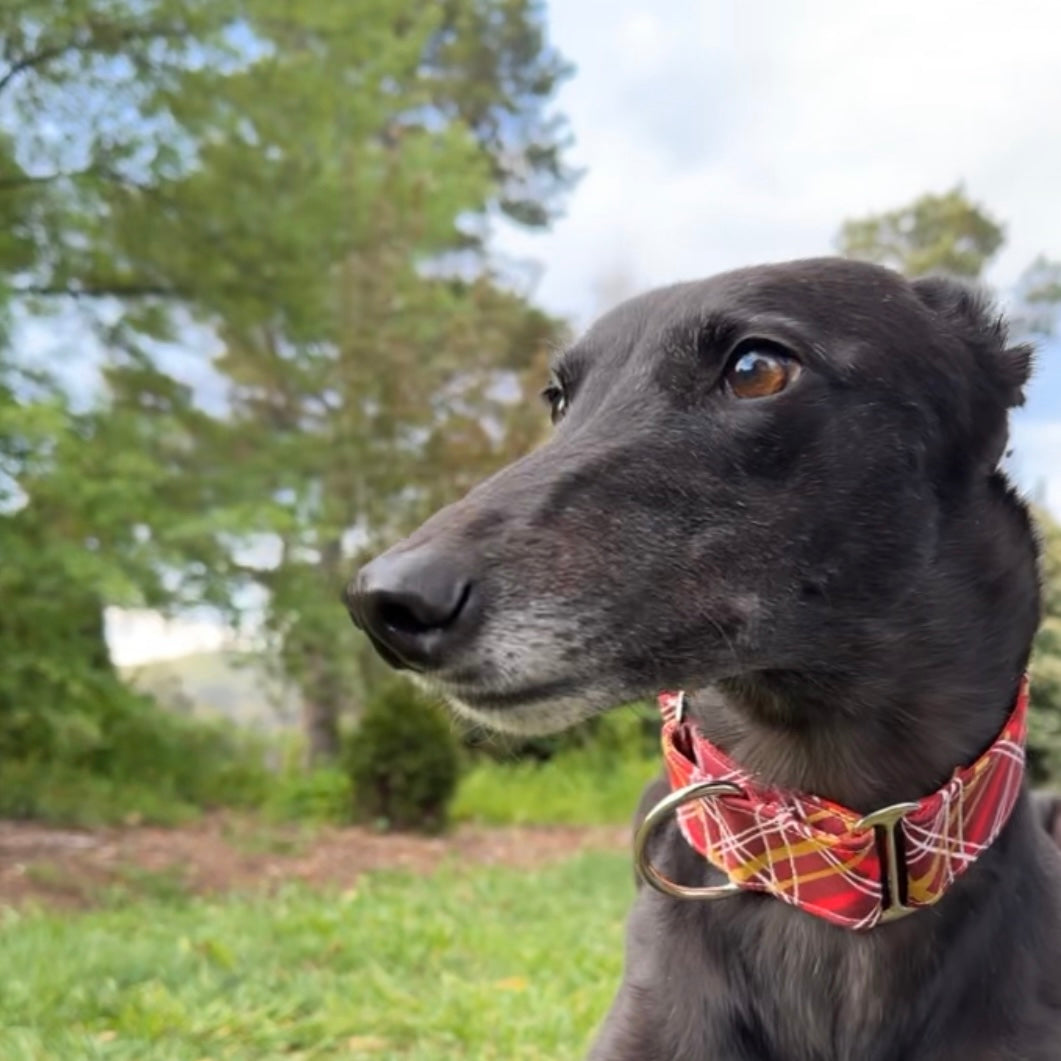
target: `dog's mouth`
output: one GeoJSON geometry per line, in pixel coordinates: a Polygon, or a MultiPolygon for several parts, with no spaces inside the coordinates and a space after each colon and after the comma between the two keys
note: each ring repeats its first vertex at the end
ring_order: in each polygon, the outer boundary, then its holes
{"type": "Polygon", "coordinates": [[[573,675],[552,675],[548,677],[535,677],[529,674],[501,673],[488,665],[474,668],[466,667],[448,674],[444,672],[415,672],[411,675],[417,683],[445,699],[456,715],[498,731],[524,736],[543,735],[564,730],[618,702],[612,690],[587,684],[583,678],[573,675]]]}
{"type": "Polygon", "coordinates": [[[526,708],[537,704],[568,698],[578,693],[578,683],[572,679],[561,678],[535,683],[529,683],[509,688],[489,688],[469,684],[438,682],[451,698],[477,711],[501,712],[516,708],[526,708]]]}
{"type": "Polygon", "coordinates": [[[383,641],[373,634],[371,630],[363,629],[374,650],[384,663],[396,670],[410,670],[409,664],[404,660],[383,641]]]}

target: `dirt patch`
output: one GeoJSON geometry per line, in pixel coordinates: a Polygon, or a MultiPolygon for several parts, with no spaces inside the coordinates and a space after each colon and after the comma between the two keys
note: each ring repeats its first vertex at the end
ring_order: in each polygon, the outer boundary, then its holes
{"type": "Polygon", "coordinates": [[[217,814],[191,826],[169,829],[135,826],[87,831],[62,830],[26,823],[0,822],[0,905],[19,905],[32,902],[76,908],[136,895],[208,894],[227,891],[272,889],[289,880],[345,888],[366,872],[388,869],[427,873],[450,861],[465,865],[499,865],[531,868],[593,849],[623,850],[629,843],[629,827],[527,827],[493,828],[462,826],[442,838],[384,835],[362,828],[306,828],[270,826],[252,819],[217,814]]]}

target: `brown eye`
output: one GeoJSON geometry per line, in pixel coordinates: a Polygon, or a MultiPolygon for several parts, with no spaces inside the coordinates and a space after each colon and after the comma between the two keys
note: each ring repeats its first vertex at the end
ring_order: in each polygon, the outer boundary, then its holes
{"type": "Polygon", "coordinates": [[[784,351],[762,345],[747,347],[743,352],[738,351],[725,374],[725,383],[729,391],[738,399],[756,399],[769,397],[780,393],[799,375],[800,364],[784,351]]]}
{"type": "Polygon", "coordinates": [[[553,382],[543,389],[541,394],[549,409],[552,422],[556,424],[562,419],[567,410],[568,400],[563,387],[557,382],[553,382]]]}

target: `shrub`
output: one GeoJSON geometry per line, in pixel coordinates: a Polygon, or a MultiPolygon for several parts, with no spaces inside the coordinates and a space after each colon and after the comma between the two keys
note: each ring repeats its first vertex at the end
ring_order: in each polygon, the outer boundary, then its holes
{"type": "Polygon", "coordinates": [[[1061,526],[1044,512],[1038,512],[1037,519],[1042,542],[1043,623],[1035,639],[1030,669],[1032,678],[1029,720],[1028,765],[1033,783],[1061,785],[1061,526]]]}
{"type": "Polygon", "coordinates": [[[229,723],[201,721],[170,714],[147,698],[101,676],[98,687],[82,686],[77,704],[42,709],[42,718],[22,727],[23,711],[0,712],[0,817],[36,819],[58,824],[93,826],[130,820],[172,825],[194,816],[201,809],[260,804],[269,788],[261,742],[229,723]]]}
{"type": "Polygon", "coordinates": [[[297,821],[315,824],[349,824],[352,812],[352,784],[348,772],[335,767],[322,767],[307,771],[294,765],[279,775],[273,782],[265,808],[267,816],[276,821],[297,821]]]}
{"type": "Polygon", "coordinates": [[[168,823],[194,815],[199,808],[255,803],[265,795],[267,778],[260,743],[229,724],[201,722],[171,714],[125,684],[109,658],[103,620],[103,599],[89,579],[81,581],[18,532],[17,514],[0,521],[0,644],[3,648],[3,665],[0,669],[0,816],[35,818],[57,823],[98,824],[129,819],[168,823]]]}
{"type": "Polygon", "coordinates": [[[0,818],[29,819],[55,825],[89,828],[125,823],[145,823],[167,826],[178,825],[197,817],[199,810],[195,805],[176,796],[169,787],[161,788],[147,780],[135,781],[111,779],[68,764],[33,761],[4,761],[1,768],[3,782],[0,786],[0,818]]]}
{"type": "Polygon", "coordinates": [[[389,829],[434,832],[444,829],[460,772],[458,743],[443,713],[406,682],[391,681],[379,688],[366,704],[360,725],[347,744],[345,757],[353,787],[355,820],[376,822],[389,829]]]}

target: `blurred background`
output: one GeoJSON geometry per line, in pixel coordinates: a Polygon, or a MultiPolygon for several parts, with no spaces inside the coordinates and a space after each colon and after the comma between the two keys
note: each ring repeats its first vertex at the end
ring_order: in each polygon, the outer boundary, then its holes
{"type": "Polygon", "coordinates": [[[1061,344],[1061,79],[1055,54],[1061,15],[1045,4],[703,2],[654,0],[3,0],[0,9],[0,919],[12,959],[0,979],[2,1057],[575,1057],[604,1009],[618,971],[621,911],[630,898],[624,824],[656,763],[652,711],[635,704],[562,737],[516,743],[461,729],[384,672],[338,603],[340,589],[360,561],[544,437],[548,420],[537,398],[553,351],[604,309],[645,288],[762,261],[841,252],[916,274],[939,270],[986,283],[1041,354],[1027,405],[1015,416],[1010,472],[1034,503],[1044,535],[1047,617],[1035,650],[1032,767],[1040,783],[1061,774],[1061,344]],[[573,958],[558,974],[542,947],[543,918],[573,958]]]}

